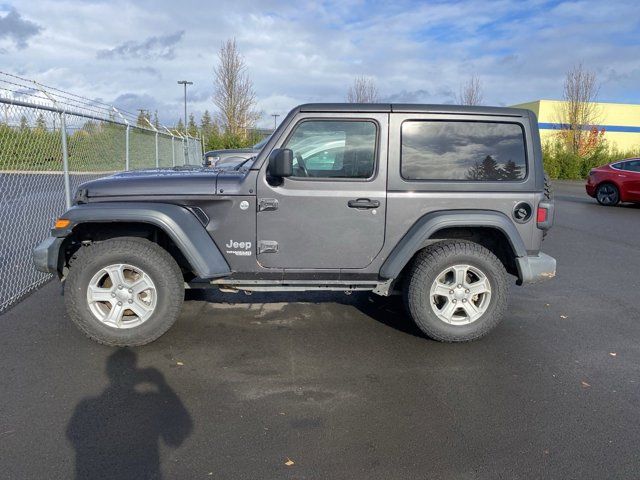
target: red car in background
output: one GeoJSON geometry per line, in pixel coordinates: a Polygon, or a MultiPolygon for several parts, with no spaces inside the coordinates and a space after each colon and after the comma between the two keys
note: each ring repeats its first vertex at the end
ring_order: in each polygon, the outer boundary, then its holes
{"type": "Polygon", "coordinates": [[[600,204],[606,206],[612,206],[616,205],[620,202],[640,202],[640,158],[626,159],[595,168],[590,171],[587,179],[586,188],[587,194],[597,199],[600,204]]]}

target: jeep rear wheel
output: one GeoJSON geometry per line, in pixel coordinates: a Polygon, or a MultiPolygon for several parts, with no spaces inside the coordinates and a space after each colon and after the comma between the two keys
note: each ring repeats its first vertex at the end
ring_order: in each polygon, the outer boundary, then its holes
{"type": "Polygon", "coordinates": [[[482,337],[499,323],[506,308],[508,291],[506,271],[498,258],[490,251],[476,243],[456,240],[438,242],[426,248],[417,254],[409,274],[408,284],[404,291],[406,305],[417,326],[428,336],[436,340],[448,342],[470,341],[482,337]]]}
{"type": "Polygon", "coordinates": [[[184,283],[180,269],[173,258],[162,248],[148,240],[137,238],[118,238],[97,243],[80,249],[74,257],[65,286],[65,300],[68,312],[73,322],[88,336],[99,343],[115,346],[135,346],[152,342],[168,330],[178,317],[184,296],[184,283]]]}

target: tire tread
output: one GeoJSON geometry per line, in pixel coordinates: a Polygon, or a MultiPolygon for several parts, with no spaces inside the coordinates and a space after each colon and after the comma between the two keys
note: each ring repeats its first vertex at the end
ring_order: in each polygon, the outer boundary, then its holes
{"type": "MultiPolygon", "coordinates": [[[[178,265],[170,254],[160,246],[144,238],[132,237],[120,237],[81,247],[73,256],[73,261],[70,265],[70,270],[65,285],[65,301],[68,314],[76,326],[90,339],[100,344],[108,346],[138,346],[150,343],[164,334],[173,324],[178,317],[180,313],[184,296],[184,283],[181,271],[178,265]],[[100,337],[91,331],[90,324],[91,320],[87,321],[84,317],[86,313],[83,308],[84,296],[77,293],[77,287],[81,293],[87,286],[77,285],[79,274],[87,268],[89,263],[93,262],[97,256],[118,253],[130,254],[132,252],[159,266],[163,273],[160,279],[154,279],[157,288],[164,286],[170,295],[175,294],[175,298],[170,302],[164,316],[161,328],[156,329],[150,334],[125,341],[100,337]]],[[[149,321],[153,321],[156,311],[153,316],[149,321]]]]}
{"type": "Polygon", "coordinates": [[[508,286],[506,272],[500,260],[488,249],[477,243],[464,240],[444,240],[433,244],[420,251],[416,256],[411,267],[407,284],[405,290],[405,304],[418,327],[430,338],[446,343],[472,341],[484,336],[497,325],[506,311],[508,286]],[[474,256],[494,265],[502,273],[492,280],[498,283],[492,291],[492,301],[496,305],[491,320],[479,323],[480,327],[471,334],[462,335],[447,334],[441,330],[437,330],[427,323],[420,321],[419,312],[424,309],[431,309],[429,295],[427,291],[427,305],[423,300],[425,285],[425,281],[435,275],[434,266],[444,258],[459,256],[460,255],[474,256]]]}

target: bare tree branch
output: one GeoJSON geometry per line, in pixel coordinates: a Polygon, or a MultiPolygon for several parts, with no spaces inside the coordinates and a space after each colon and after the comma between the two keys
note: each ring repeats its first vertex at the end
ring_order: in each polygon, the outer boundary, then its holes
{"type": "Polygon", "coordinates": [[[595,102],[599,91],[599,87],[595,73],[585,69],[580,62],[567,72],[563,88],[562,102],[557,109],[558,122],[561,126],[561,135],[571,153],[579,153],[583,144],[589,135],[590,129],[596,126],[600,118],[600,110],[595,102]]]}
{"type": "Polygon", "coordinates": [[[214,69],[215,77],[214,81],[215,91],[213,99],[214,103],[219,109],[218,116],[220,124],[232,135],[246,135],[247,129],[254,127],[255,123],[260,118],[260,113],[255,110],[256,98],[251,79],[247,76],[245,62],[238,50],[235,39],[231,39],[223,42],[218,54],[219,65],[214,69]]]}
{"type": "Polygon", "coordinates": [[[476,105],[480,105],[483,101],[483,90],[481,81],[476,75],[472,75],[467,81],[467,82],[461,85],[459,94],[457,98],[458,104],[471,106],[476,105]]]}
{"type": "Polygon", "coordinates": [[[346,99],[348,103],[375,103],[379,101],[379,95],[377,87],[373,79],[363,76],[359,76],[354,79],[353,83],[348,90],[346,99]]]}

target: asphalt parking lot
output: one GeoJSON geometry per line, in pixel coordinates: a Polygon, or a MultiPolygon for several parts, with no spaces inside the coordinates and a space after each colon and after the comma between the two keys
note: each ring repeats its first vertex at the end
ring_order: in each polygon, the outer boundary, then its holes
{"type": "Polygon", "coordinates": [[[396,479],[638,478],[640,460],[640,206],[601,207],[583,193],[582,183],[557,183],[556,188],[557,221],[543,248],[558,260],[558,276],[551,282],[525,288],[513,286],[509,312],[504,322],[486,338],[470,344],[442,344],[423,338],[408,320],[400,301],[366,294],[238,295],[190,292],[181,320],[163,338],[148,346],[125,351],[98,346],[82,336],[65,317],[59,283],[51,282],[0,317],[0,478],[74,478],[107,478],[396,479]]]}

